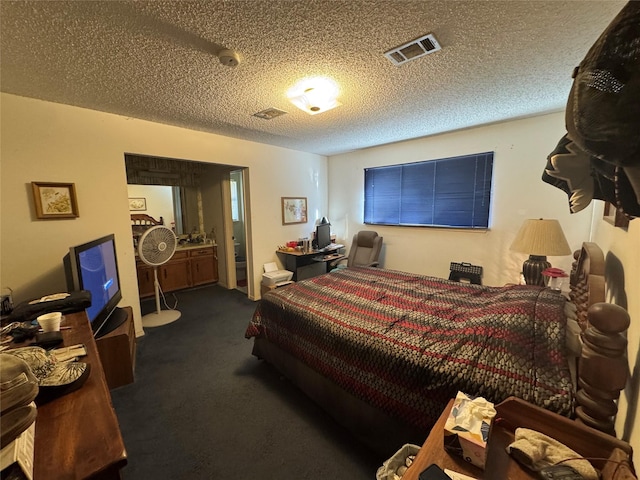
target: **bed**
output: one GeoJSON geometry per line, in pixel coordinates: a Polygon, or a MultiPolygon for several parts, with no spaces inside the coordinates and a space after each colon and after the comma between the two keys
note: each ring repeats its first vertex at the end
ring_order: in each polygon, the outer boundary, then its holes
{"type": "MultiPolygon", "coordinates": [[[[586,371],[575,367],[581,344],[576,337],[585,326],[590,299],[604,300],[604,282],[591,277],[590,269],[605,269],[596,244],[585,244],[577,255],[572,273],[573,303],[569,304],[562,295],[547,288],[518,285],[491,287],[457,282],[404,272],[367,267],[343,269],[268,292],[258,305],[244,336],[254,339],[253,354],[273,365],[363,442],[385,456],[406,442],[421,444],[447,403],[458,391],[482,396],[497,404],[512,395],[567,417],[575,414],[579,380],[586,371]],[[567,328],[567,315],[572,318],[573,328],[567,328]]],[[[585,418],[600,417],[600,405],[594,405],[593,398],[609,400],[591,385],[588,393],[589,413],[585,418]]],[[[597,368],[596,356],[589,368],[597,368]]],[[[607,403],[606,417],[611,417],[607,403]]]]}

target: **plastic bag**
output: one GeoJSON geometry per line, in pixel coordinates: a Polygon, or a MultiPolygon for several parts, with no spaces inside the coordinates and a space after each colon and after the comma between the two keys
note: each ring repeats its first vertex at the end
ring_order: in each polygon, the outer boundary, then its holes
{"type": "Polygon", "coordinates": [[[409,444],[405,444],[390,458],[384,462],[382,466],[377,471],[376,476],[376,480],[394,480],[394,475],[402,476],[397,474],[398,468],[402,466],[408,466],[405,464],[407,457],[416,455],[420,449],[419,445],[409,444]]]}

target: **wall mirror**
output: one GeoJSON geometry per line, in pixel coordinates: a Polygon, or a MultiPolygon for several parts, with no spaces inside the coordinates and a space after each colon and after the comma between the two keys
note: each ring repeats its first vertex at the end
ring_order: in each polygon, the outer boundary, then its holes
{"type": "Polygon", "coordinates": [[[199,220],[204,218],[203,205],[198,201],[199,193],[197,187],[180,187],[160,185],[147,185],[129,184],[128,188],[130,204],[130,213],[144,213],[160,221],[161,216],[164,224],[173,229],[178,236],[194,233],[208,233],[199,220]],[[138,207],[143,204],[143,208],[138,207]]]}
{"type": "Polygon", "coordinates": [[[145,199],[146,213],[152,216],[163,216],[166,225],[175,228],[176,235],[187,235],[191,233],[207,233],[203,220],[204,215],[201,193],[201,176],[207,166],[197,162],[184,161],[178,160],[125,154],[127,181],[129,188],[129,198],[145,199]]]}

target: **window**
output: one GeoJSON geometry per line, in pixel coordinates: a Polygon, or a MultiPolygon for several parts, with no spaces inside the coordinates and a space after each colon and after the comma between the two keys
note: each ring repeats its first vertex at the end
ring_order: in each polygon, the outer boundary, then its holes
{"type": "Polygon", "coordinates": [[[235,179],[230,180],[231,203],[232,217],[232,221],[236,222],[240,220],[239,212],[238,193],[238,185],[235,179]]]}
{"type": "Polygon", "coordinates": [[[493,151],[472,155],[397,165],[365,169],[364,223],[368,224],[468,228],[488,228],[493,158],[493,151]]]}

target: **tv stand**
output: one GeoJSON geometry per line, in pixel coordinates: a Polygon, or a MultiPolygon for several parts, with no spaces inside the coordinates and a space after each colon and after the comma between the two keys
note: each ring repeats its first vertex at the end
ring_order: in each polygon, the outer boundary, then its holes
{"type": "Polygon", "coordinates": [[[128,314],[124,309],[125,308],[115,307],[111,314],[102,326],[94,336],[97,339],[113,331],[121,325],[126,322],[128,314]]]}
{"type": "MultiPolygon", "coordinates": [[[[134,372],[136,348],[136,340],[132,309],[128,307],[118,308],[118,318],[116,316],[115,327],[104,334],[97,337],[96,340],[97,347],[103,368],[107,384],[111,389],[134,382],[134,372]]],[[[116,315],[115,311],[109,321],[116,315]]]]}

